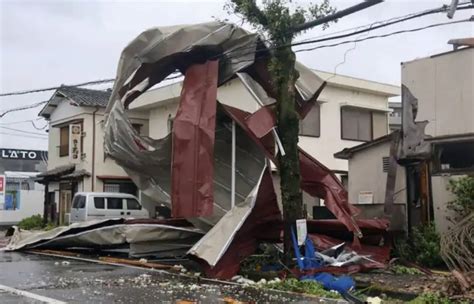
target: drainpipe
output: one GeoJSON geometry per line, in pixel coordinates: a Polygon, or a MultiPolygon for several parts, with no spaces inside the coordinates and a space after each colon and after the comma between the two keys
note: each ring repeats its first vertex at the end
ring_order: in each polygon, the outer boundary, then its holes
{"type": "Polygon", "coordinates": [[[92,156],[91,183],[91,191],[94,192],[95,190],[95,152],[96,132],[96,114],[99,110],[99,107],[96,107],[96,109],[92,114],[93,125],[92,126],[92,156]]]}

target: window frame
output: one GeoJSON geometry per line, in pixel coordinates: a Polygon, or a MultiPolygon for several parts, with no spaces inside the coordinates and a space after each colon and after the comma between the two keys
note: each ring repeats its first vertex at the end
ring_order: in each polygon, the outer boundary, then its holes
{"type": "Polygon", "coordinates": [[[69,135],[69,125],[67,125],[59,128],[59,155],[60,157],[64,157],[69,156],[69,142],[70,140],[69,135]],[[66,144],[62,144],[63,142],[63,136],[67,137],[66,138],[66,144]],[[65,131],[63,135],[63,133],[64,129],[65,131]]]}
{"type": "Polygon", "coordinates": [[[341,106],[340,109],[340,136],[342,140],[354,141],[359,142],[368,142],[374,139],[373,124],[373,115],[374,110],[366,108],[353,106],[341,106]],[[346,109],[355,109],[359,111],[365,111],[369,113],[370,115],[370,139],[368,140],[358,139],[348,138],[344,137],[343,126],[343,110],[346,109]]]}
{"type": "Polygon", "coordinates": [[[138,210],[142,210],[143,207],[142,206],[138,200],[134,198],[125,198],[126,210],[130,210],[134,211],[138,210]],[[129,201],[135,201],[139,208],[129,208],[129,201]]]}
{"type": "Polygon", "coordinates": [[[312,107],[310,111],[305,118],[299,121],[299,129],[298,136],[302,136],[314,138],[320,138],[321,136],[321,104],[317,102],[312,106],[312,107]],[[309,134],[302,134],[302,127],[301,129],[304,119],[306,119],[307,118],[314,106],[318,108],[318,133],[317,135],[309,134]]]}
{"type": "Polygon", "coordinates": [[[94,197],[93,196],[94,206],[95,209],[104,210],[106,209],[106,197],[98,196],[94,197]],[[102,199],[103,206],[101,207],[103,208],[97,207],[96,200],[96,199],[102,199]]]}
{"type": "Polygon", "coordinates": [[[71,203],[71,208],[74,209],[85,209],[86,205],[86,196],[82,195],[78,195],[74,197],[71,203]],[[76,200],[76,198],[78,202],[77,206],[75,206],[76,200]]]}
{"type": "Polygon", "coordinates": [[[124,210],[124,199],[121,197],[106,197],[106,206],[105,210],[124,210]],[[116,199],[121,201],[122,202],[121,204],[121,208],[109,208],[109,200],[111,200],[112,199],[116,199]]]}
{"type": "MultiPolygon", "coordinates": [[[[469,143],[474,145],[474,139],[462,139],[464,140],[449,141],[433,142],[432,145],[432,175],[438,176],[440,175],[447,174],[460,175],[467,174],[471,174],[474,172],[474,168],[457,168],[441,169],[441,156],[438,152],[441,146],[445,145],[454,144],[464,144],[469,143]]],[[[468,153],[470,152],[465,152],[468,153]]]]}

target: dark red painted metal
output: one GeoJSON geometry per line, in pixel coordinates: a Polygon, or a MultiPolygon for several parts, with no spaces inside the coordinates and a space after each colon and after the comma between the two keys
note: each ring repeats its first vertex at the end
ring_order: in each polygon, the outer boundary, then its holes
{"type": "Polygon", "coordinates": [[[203,64],[196,64],[187,69],[177,113],[173,123],[172,176],[172,186],[171,193],[173,217],[189,218],[212,215],[214,199],[213,194],[215,125],[218,71],[218,61],[208,61],[203,64]]]}

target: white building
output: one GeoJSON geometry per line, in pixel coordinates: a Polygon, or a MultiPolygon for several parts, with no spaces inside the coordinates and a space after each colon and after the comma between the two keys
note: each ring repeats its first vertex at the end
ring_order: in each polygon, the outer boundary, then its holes
{"type": "MultiPolygon", "coordinates": [[[[326,166],[341,176],[345,183],[348,167],[347,161],[334,158],[333,154],[341,149],[359,144],[387,134],[388,130],[388,119],[387,115],[390,111],[388,104],[388,98],[399,95],[401,89],[397,86],[319,71],[313,71],[320,77],[327,80],[328,84],[324,89],[318,99],[319,103],[312,109],[301,124],[299,143],[302,148],[326,166]]],[[[129,108],[149,113],[149,136],[156,139],[164,137],[171,131],[172,122],[176,113],[182,86],[182,81],[148,91],[132,102],[129,108]]],[[[254,113],[259,107],[258,103],[247,90],[238,77],[218,88],[217,97],[218,101],[224,104],[233,105],[238,101],[241,109],[254,113]]],[[[319,204],[317,199],[304,195],[310,216],[312,213],[311,206],[319,204]]]]}
{"type": "MultiPolygon", "coordinates": [[[[53,95],[39,114],[47,120],[49,125],[48,155],[49,153],[48,170],[39,175],[47,193],[45,208],[45,217],[59,219],[60,224],[65,222],[71,207],[71,200],[74,194],[79,191],[114,192],[124,192],[138,195],[137,187],[129,178],[121,167],[117,166],[114,161],[105,156],[103,144],[104,135],[102,125],[104,118],[104,112],[111,92],[69,87],[61,87],[53,95]]],[[[134,126],[141,134],[148,135],[148,115],[137,111],[130,111],[129,115],[134,126]]]]}
{"type": "Polygon", "coordinates": [[[38,183],[34,180],[38,173],[38,172],[5,171],[1,177],[3,185],[0,191],[0,226],[8,226],[16,224],[25,218],[35,215],[43,213],[44,186],[38,183]]]}

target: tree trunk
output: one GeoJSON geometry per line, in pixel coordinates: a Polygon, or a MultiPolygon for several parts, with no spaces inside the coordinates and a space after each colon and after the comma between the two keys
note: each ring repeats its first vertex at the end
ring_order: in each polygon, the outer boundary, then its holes
{"type": "Polygon", "coordinates": [[[280,183],[283,208],[285,264],[289,265],[294,254],[292,249],[291,240],[291,226],[295,231],[295,221],[300,218],[304,218],[302,202],[302,195],[300,189],[300,182],[298,148],[299,118],[295,108],[295,92],[294,85],[297,78],[298,74],[294,68],[295,62],[295,55],[290,48],[277,49],[274,55],[271,68],[277,91],[278,102],[277,103],[277,113],[278,131],[285,153],[283,157],[280,152],[278,157],[280,174],[280,183]]]}

